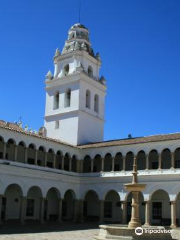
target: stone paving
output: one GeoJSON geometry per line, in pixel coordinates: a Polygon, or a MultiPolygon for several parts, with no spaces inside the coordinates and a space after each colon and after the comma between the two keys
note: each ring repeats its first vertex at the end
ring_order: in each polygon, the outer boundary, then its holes
{"type": "Polygon", "coordinates": [[[61,226],[47,225],[43,225],[43,227],[39,226],[19,226],[21,225],[13,226],[2,226],[0,230],[0,240],[93,240],[93,237],[99,233],[99,231],[98,224],[92,224],[94,223],[86,224],[88,223],[82,224],[74,224],[70,223],[72,224],[64,224],[61,226]]]}

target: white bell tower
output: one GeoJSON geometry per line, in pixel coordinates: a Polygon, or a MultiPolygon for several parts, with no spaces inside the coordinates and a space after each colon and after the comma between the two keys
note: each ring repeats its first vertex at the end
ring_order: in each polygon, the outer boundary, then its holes
{"type": "Polygon", "coordinates": [[[104,77],[99,78],[99,69],[101,65],[99,54],[94,55],[93,50],[89,41],[89,32],[87,28],[81,24],[74,24],[68,32],[68,39],[65,43],[62,53],[57,49],[54,58],[54,63],[55,67],[54,76],[49,71],[46,77],[46,96],[45,119],[44,125],[47,132],[47,137],[57,139],[70,144],[77,145],[103,141],[104,129],[104,109],[106,89],[106,82],[104,77]]]}

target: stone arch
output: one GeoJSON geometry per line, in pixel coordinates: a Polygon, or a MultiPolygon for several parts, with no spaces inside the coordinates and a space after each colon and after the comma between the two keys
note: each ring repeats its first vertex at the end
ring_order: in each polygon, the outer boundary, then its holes
{"type": "Polygon", "coordinates": [[[63,155],[61,151],[59,149],[56,154],[56,168],[58,169],[62,169],[62,161],[63,155]]]}
{"type": "Polygon", "coordinates": [[[146,168],[146,155],[144,151],[142,150],[140,151],[139,151],[136,158],[137,158],[137,169],[140,170],[145,170],[146,168]]]}
{"type": "Polygon", "coordinates": [[[71,105],[71,90],[69,87],[65,92],[64,106],[65,107],[70,107],[71,105]]]}
{"type": "Polygon", "coordinates": [[[159,165],[158,161],[159,155],[158,156],[158,151],[155,149],[154,149],[150,151],[149,154],[149,169],[158,169],[158,163],[159,165]]]}
{"type": "Polygon", "coordinates": [[[69,68],[70,70],[69,64],[66,64],[64,67],[63,71],[63,75],[66,76],[69,74],[69,68]]]}
{"type": "Polygon", "coordinates": [[[72,221],[74,219],[75,215],[75,202],[76,196],[74,191],[70,189],[65,192],[63,201],[62,206],[62,219],[65,221],[72,221]]]}
{"type": "Polygon", "coordinates": [[[90,90],[86,90],[86,108],[89,108],[90,110],[91,102],[91,94],[90,90]]]}
{"type": "Polygon", "coordinates": [[[88,66],[88,75],[89,77],[93,77],[93,70],[91,66],[88,66]]]}
{"type": "Polygon", "coordinates": [[[14,161],[15,159],[15,151],[16,143],[14,139],[10,138],[7,142],[6,147],[6,154],[5,158],[8,160],[14,161]]]}
{"type": "Polygon", "coordinates": [[[96,93],[94,96],[94,111],[98,113],[99,111],[99,97],[96,93]]]}
{"type": "Polygon", "coordinates": [[[46,217],[47,221],[57,221],[58,219],[59,212],[58,214],[59,209],[59,205],[60,193],[58,189],[53,187],[49,189],[46,196],[47,202],[47,212],[46,210],[47,214],[46,217]]]}
{"type": "Polygon", "coordinates": [[[17,184],[10,184],[6,189],[4,194],[3,205],[3,209],[4,211],[3,216],[4,220],[18,220],[20,219],[20,215],[21,201],[23,195],[22,188],[17,184]]]}
{"type": "Polygon", "coordinates": [[[110,190],[110,191],[106,193],[104,205],[104,219],[105,221],[116,222],[122,222],[122,212],[120,198],[119,194],[114,190],[110,190]]]}
{"type": "Polygon", "coordinates": [[[69,171],[70,167],[70,154],[68,153],[66,153],[64,157],[64,170],[69,171]]]}
{"type": "Polygon", "coordinates": [[[27,163],[29,164],[33,164],[34,166],[35,162],[36,152],[36,148],[35,144],[31,143],[31,145],[30,143],[27,149],[27,163]]]}
{"type": "Polygon", "coordinates": [[[114,162],[115,160],[114,167],[114,171],[122,171],[123,169],[123,156],[121,152],[117,152],[119,153],[116,153],[115,158],[114,162]]]}
{"type": "Polygon", "coordinates": [[[110,153],[107,153],[104,158],[104,172],[108,172],[112,171],[112,157],[110,153]]]}
{"type": "Polygon", "coordinates": [[[76,155],[73,155],[71,161],[71,171],[73,172],[77,172],[77,160],[78,162],[77,157],[76,155]]]}
{"type": "Polygon", "coordinates": [[[17,146],[17,161],[23,163],[25,163],[26,149],[26,144],[22,141],[21,140],[17,146]]]}
{"type": "Polygon", "coordinates": [[[40,166],[45,166],[45,160],[46,148],[44,146],[40,146],[38,149],[37,157],[38,155],[37,160],[37,165],[40,166]]]}
{"type": "Polygon", "coordinates": [[[126,154],[125,163],[125,171],[132,171],[133,169],[133,164],[134,156],[133,152],[129,151],[131,152],[129,152],[126,154]]]}
{"type": "MultiPolygon", "coordinates": [[[[41,208],[42,190],[37,186],[33,186],[29,188],[27,194],[27,198],[26,215],[26,219],[37,220],[41,219],[40,218],[41,208]]],[[[46,205],[44,208],[43,218],[45,221],[46,211],[46,205]]]]}
{"type": "Polygon", "coordinates": [[[100,172],[101,171],[102,159],[100,155],[98,154],[97,154],[94,159],[93,164],[93,172],[100,172]]]}
{"type": "Polygon", "coordinates": [[[91,161],[92,161],[89,155],[87,155],[84,157],[83,164],[83,172],[86,173],[90,173],[91,171],[91,161]]]}
{"type": "Polygon", "coordinates": [[[50,148],[47,153],[47,161],[46,166],[50,168],[53,168],[54,160],[54,155],[55,153],[53,149],[51,148],[50,148]]]}
{"type": "Polygon", "coordinates": [[[161,161],[162,167],[160,168],[165,169],[170,169],[171,167],[171,153],[170,149],[166,148],[162,150],[161,155],[161,161]]]}
{"type": "Polygon", "coordinates": [[[59,108],[59,91],[57,91],[54,96],[54,100],[53,107],[54,110],[59,108]]]}
{"type": "Polygon", "coordinates": [[[100,209],[100,204],[98,194],[93,190],[89,190],[86,194],[84,200],[84,209],[83,214],[85,221],[99,221],[100,209]]]}
{"type": "Polygon", "coordinates": [[[170,201],[169,194],[164,190],[160,189],[155,191],[151,194],[151,223],[153,224],[157,224],[170,225],[171,213],[170,201]]]}
{"type": "Polygon", "coordinates": [[[176,148],[174,152],[174,158],[175,164],[175,168],[180,168],[180,147],[178,148],[176,148]]]}

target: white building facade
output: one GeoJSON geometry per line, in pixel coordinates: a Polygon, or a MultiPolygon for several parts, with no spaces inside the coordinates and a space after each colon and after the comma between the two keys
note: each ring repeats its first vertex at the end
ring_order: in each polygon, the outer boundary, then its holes
{"type": "Polygon", "coordinates": [[[126,139],[104,142],[103,137],[106,82],[104,78],[99,76],[99,70],[101,63],[99,54],[94,55],[89,39],[89,30],[81,24],[76,24],[71,27],[62,54],[57,50],[54,58],[55,70],[54,75],[49,72],[46,77],[46,93],[45,126],[37,133],[31,132],[17,124],[0,121],[0,223],[11,221],[19,221],[23,223],[36,220],[42,223],[46,221],[73,221],[78,222],[91,221],[127,223],[130,218],[131,208],[131,194],[125,191],[123,184],[131,182],[132,176],[133,161],[136,157],[139,175],[139,182],[147,184],[146,189],[140,196],[140,217],[143,224],[150,225],[169,225],[174,228],[180,225],[180,187],[179,183],[180,167],[180,133],[126,139]]]}

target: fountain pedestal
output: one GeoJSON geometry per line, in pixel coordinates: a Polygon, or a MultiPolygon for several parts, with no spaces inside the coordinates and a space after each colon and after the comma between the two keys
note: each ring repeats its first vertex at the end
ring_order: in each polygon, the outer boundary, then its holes
{"type": "Polygon", "coordinates": [[[139,193],[143,191],[145,189],[146,185],[147,184],[142,184],[138,183],[137,172],[136,158],[134,158],[133,172],[133,176],[132,183],[126,184],[124,184],[125,189],[130,192],[132,192],[132,202],[131,219],[128,225],[113,224],[107,225],[100,225],[100,230],[99,235],[95,237],[95,239],[100,240],[137,240],[137,239],[144,240],[172,240],[171,234],[167,231],[169,230],[164,228],[166,227],[158,226],[150,226],[146,227],[144,226],[142,227],[139,216],[139,193]],[[134,229],[138,228],[139,227],[140,232],[134,229]]]}

